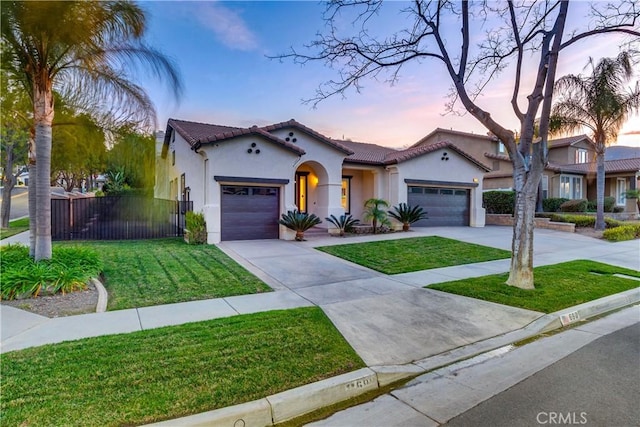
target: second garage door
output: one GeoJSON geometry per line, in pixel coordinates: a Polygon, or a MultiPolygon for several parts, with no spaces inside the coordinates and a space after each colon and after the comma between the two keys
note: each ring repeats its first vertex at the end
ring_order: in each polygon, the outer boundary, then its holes
{"type": "Polygon", "coordinates": [[[469,226],[469,207],[470,193],[469,189],[410,186],[408,188],[408,204],[411,206],[421,206],[427,213],[427,219],[414,223],[413,226],[421,227],[430,226],[469,226]]]}
{"type": "Polygon", "coordinates": [[[230,186],[222,185],[221,212],[221,241],[236,240],[275,239],[279,238],[279,187],[239,186],[230,186]]]}

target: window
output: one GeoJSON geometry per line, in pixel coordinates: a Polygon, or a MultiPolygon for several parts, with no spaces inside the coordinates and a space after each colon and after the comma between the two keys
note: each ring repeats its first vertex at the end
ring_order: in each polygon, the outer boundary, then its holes
{"type": "Polygon", "coordinates": [[[186,201],[187,200],[186,193],[186,178],[184,172],[180,177],[180,192],[182,200],[182,201],[186,201]]]}
{"type": "Polygon", "coordinates": [[[501,142],[498,142],[498,154],[506,154],[506,149],[505,145],[501,142]]]}
{"type": "Polygon", "coordinates": [[[582,199],[582,177],[579,176],[561,175],[560,180],[560,197],[570,199],[582,199]]]}
{"type": "Polygon", "coordinates": [[[588,153],[586,149],[577,149],[575,153],[575,163],[578,164],[587,163],[588,161],[588,153]]]}
{"type": "Polygon", "coordinates": [[[549,178],[547,175],[543,175],[542,178],[542,198],[547,200],[549,192],[549,178]]]}
{"type": "Polygon", "coordinates": [[[172,153],[172,166],[175,166],[175,150],[173,150],[172,153]]]}
{"type": "Polygon", "coordinates": [[[341,193],[341,205],[345,212],[345,214],[350,214],[350,186],[351,176],[342,176],[341,193]]]}
{"type": "Polygon", "coordinates": [[[626,179],[624,178],[617,178],[616,193],[616,204],[620,206],[621,206],[625,205],[626,179]]]}

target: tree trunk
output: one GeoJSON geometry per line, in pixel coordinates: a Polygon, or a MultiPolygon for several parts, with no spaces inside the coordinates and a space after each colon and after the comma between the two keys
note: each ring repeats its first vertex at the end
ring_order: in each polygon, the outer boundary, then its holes
{"type": "Polygon", "coordinates": [[[50,87],[43,88],[35,86],[34,91],[34,111],[36,156],[38,163],[35,180],[36,194],[36,227],[35,250],[35,260],[50,259],[52,255],[51,230],[51,194],[50,183],[52,135],[53,107],[53,94],[50,87]]]}
{"type": "Polygon", "coordinates": [[[32,126],[30,130],[29,145],[29,164],[28,169],[29,173],[28,190],[28,200],[29,222],[29,255],[32,259],[35,257],[36,227],[37,222],[36,211],[36,190],[35,179],[37,172],[35,149],[35,130],[32,126]]]}
{"type": "Polygon", "coordinates": [[[512,241],[512,253],[509,276],[506,284],[524,289],[534,289],[533,258],[533,244],[534,224],[536,201],[538,190],[538,182],[534,186],[535,175],[534,171],[525,172],[524,165],[519,165],[518,170],[514,172],[514,185],[516,193],[516,198],[514,212],[513,238],[512,241]]]}
{"type": "Polygon", "coordinates": [[[2,195],[1,218],[1,222],[0,226],[3,228],[8,228],[9,224],[11,205],[11,194],[16,182],[16,178],[13,174],[13,163],[14,157],[13,152],[14,144],[7,144],[5,151],[6,159],[4,166],[4,171],[3,182],[4,186],[2,195]]]}
{"type": "Polygon", "coordinates": [[[596,184],[597,186],[597,206],[596,213],[595,230],[605,230],[604,211],[604,201],[605,181],[605,177],[604,150],[597,150],[596,158],[597,168],[596,184]]]}

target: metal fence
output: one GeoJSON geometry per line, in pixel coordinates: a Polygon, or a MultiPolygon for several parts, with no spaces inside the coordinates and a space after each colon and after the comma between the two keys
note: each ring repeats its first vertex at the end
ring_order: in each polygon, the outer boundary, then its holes
{"type": "Polygon", "coordinates": [[[137,196],[106,196],[98,197],[67,199],[51,199],[51,208],[52,240],[121,240],[146,239],[182,236],[185,226],[185,213],[193,209],[193,201],[176,201],[137,196]]]}

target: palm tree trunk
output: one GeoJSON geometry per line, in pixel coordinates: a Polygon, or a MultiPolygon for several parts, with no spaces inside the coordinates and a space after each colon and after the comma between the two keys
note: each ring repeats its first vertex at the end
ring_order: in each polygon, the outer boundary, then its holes
{"type": "Polygon", "coordinates": [[[51,204],[50,181],[51,159],[53,109],[53,94],[51,89],[36,87],[34,91],[34,111],[36,156],[38,163],[35,182],[36,190],[36,227],[35,250],[35,260],[50,259],[52,255],[51,230],[51,204]]]}
{"type": "Polygon", "coordinates": [[[596,162],[597,172],[596,180],[597,190],[597,205],[595,226],[595,230],[605,230],[604,211],[604,202],[605,180],[605,174],[604,153],[597,152],[596,162]]]}
{"type": "Polygon", "coordinates": [[[29,255],[31,258],[35,258],[36,226],[37,221],[36,214],[36,188],[35,181],[37,172],[37,168],[35,150],[35,128],[30,128],[29,147],[29,164],[28,169],[29,173],[28,192],[29,229],[29,255]]]}

